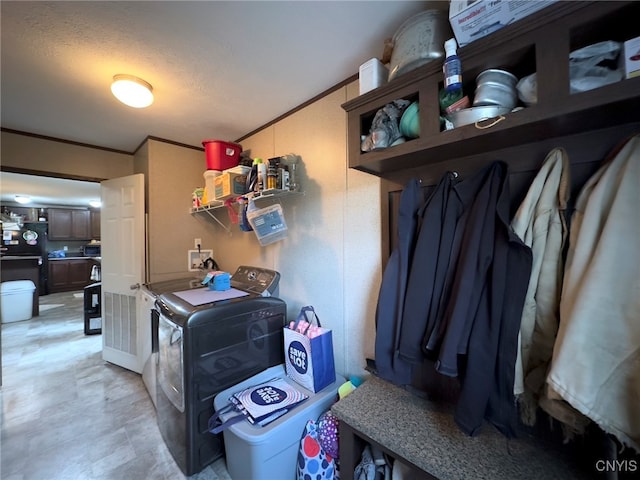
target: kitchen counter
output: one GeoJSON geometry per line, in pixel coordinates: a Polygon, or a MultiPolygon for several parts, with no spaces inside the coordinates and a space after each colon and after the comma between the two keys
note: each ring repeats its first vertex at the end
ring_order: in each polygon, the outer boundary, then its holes
{"type": "Polygon", "coordinates": [[[78,256],[68,256],[64,257],[49,257],[48,259],[49,261],[70,260],[93,260],[100,261],[101,259],[100,257],[78,256]]]}
{"type": "Polygon", "coordinates": [[[454,479],[466,478],[483,479],[574,479],[585,478],[585,472],[579,470],[574,461],[562,455],[555,446],[546,445],[537,439],[526,437],[508,440],[490,425],[485,425],[478,436],[470,437],[462,433],[454,422],[453,413],[449,407],[436,404],[393,385],[376,377],[371,377],[349,395],[332,406],[332,412],[340,419],[340,444],[341,480],[352,479],[354,466],[360,461],[361,447],[364,443],[372,440],[393,456],[404,460],[418,470],[416,474],[421,478],[454,479]]]}
{"type": "Polygon", "coordinates": [[[28,255],[30,256],[14,255],[2,255],[1,257],[0,255],[0,260],[36,260],[41,261],[43,257],[39,256],[34,256],[28,255]]]}

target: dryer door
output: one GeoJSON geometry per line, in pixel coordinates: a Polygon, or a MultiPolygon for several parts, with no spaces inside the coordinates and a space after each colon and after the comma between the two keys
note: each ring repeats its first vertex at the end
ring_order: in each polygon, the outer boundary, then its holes
{"type": "Polygon", "coordinates": [[[159,318],[158,333],[158,347],[159,351],[158,366],[158,383],[164,393],[173,405],[182,413],[185,409],[184,386],[184,381],[183,328],[170,320],[161,314],[159,318]]]}

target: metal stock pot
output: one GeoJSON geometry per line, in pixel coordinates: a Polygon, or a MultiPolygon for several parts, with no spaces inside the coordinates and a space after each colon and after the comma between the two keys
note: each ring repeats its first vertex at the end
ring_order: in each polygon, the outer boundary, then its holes
{"type": "Polygon", "coordinates": [[[516,89],[517,79],[514,75],[506,71],[497,69],[489,69],[479,74],[476,80],[476,89],[473,104],[474,107],[485,106],[499,106],[507,108],[511,111],[517,104],[517,93],[516,89]]]}
{"type": "Polygon", "coordinates": [[[396,32],[393,38],[393,48],[389,68],[389,82],[397,76],[415,69],[435,59],[444,59],[444,42],[453,36],[446,11],[433,9],[421,12],[407,19],[396,32]]]}

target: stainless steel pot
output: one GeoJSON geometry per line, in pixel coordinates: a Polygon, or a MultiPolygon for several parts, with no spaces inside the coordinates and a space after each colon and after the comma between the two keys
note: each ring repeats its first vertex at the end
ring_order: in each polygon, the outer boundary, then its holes
{"type": "Polygon", "coordinates": [[[499,106],[478,106],[480,107],[475,107],[458,110],[447,115],[448,120],[452,123],[454,127],[458,127],[488,120],[509,113],[511,109],[499,106]]]}
{"type": "Polygon", "coordinates": [[[485,106],[501,106],[512,110],[517,104],[517,89],[516,91],[517,78],[507,71],[496,69],[489,69],[479,74],[476,80],[476,89],[473,104],[474,107],[485,106]]]}
{"type": "Polygon", "coordinates": [[[446,11],[433,9],[421,12],[411,17],[402,24],[393,36],[393,48],[389,68],[388,80],[390,81],[397,76],[415,69],[435,59],[444,59],[444,42],[453,36],[446,11]]]}

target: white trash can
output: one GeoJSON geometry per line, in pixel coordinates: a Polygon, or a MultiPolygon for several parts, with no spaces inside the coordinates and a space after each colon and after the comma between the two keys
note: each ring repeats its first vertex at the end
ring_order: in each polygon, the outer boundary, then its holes
{"type": "Polygon", "coordinates": [[[18,322],[32,318],[33,298],[35,290],[35,286],[33,282],[29,280],[21,280],[17,281],[8,281],[0,283],[0,319],[2,323],[18,322]]]}

